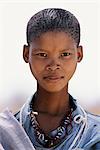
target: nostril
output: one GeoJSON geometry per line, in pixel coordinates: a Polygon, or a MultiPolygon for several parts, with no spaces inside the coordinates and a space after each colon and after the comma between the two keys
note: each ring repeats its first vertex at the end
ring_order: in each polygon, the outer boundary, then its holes
{"type": "Polygon", "coordinates": [[[52,70],[50,66],[47,66],[46,69],[48,70],[52,70]]]}
{"type": "Polygon", "coordinates": [[[45,68],[48,70],[53,70],[60,69],[60,65],[50,65],[45,68]]]}
{"type": "Polygon", "coordinates": [[[61,68],[59,67],[61,66],[57,64],[57,69],[61,68]]]}

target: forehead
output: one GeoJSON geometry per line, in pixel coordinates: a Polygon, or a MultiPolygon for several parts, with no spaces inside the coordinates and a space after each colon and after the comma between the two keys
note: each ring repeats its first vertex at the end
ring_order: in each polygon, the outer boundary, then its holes
{"type": "Polygon", "coordinates": [[[38,49],[38,48],[50,50],[48,49],[61,49],[72,48],[72,49],[74,48],[76,44],[73,38],[67,33],[60,31],[62,32],[55,31],[51,31],[49,32],[43,33],[41,36],[35,39],[34,38],[31,44],[32,48],[34,49],[34,48],[38,49]]]}

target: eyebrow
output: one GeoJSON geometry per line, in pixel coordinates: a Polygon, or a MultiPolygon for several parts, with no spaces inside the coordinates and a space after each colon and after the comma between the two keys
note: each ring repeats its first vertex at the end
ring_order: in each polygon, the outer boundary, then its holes
{"type": "Polygon", "coordinates": [[[33,48],[32,50],[37,52],[38,51],[48,51],[46,50],[38,48],[36,49],[37,48],[33,48]]]}
{"type": "MultiPolygon", "coordinates": [[[[39,51],[43,52],[47,52],[49,51],[44,49],[38,48],[33,48],[32,50],[35,52],[39,51]]],[[[68,48],[60,50],[60,52],[71,50],[74,50],[74,48],[68,48]]]]}

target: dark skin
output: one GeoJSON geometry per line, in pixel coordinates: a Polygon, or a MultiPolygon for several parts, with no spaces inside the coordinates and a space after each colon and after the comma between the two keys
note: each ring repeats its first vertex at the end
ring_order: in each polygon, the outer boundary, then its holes
{"type": "Polygon", "coordinates": [[[77,63],[81,61],[83,56],[82,47],[83,46],[78,46],[78,48],[75,42],[70,36],[63,32],[47,32],[42,34],[39,38],[35,39],[31,42],[29,46],[24,45],[23,56],[26,63],[29,63],[30,68],[33,75],[36,78],[37,82],[37,94],[35,102],[33,108],[33,110],[38,112],[38,114],[36,117],[38,122],[40,126],[44,131],[46,133],[48,133],[53,130],[59,126],[61,121],[65,115],[69,113],[70,109],[69,99],[68,88],[68,83],[69,81],[72,77],[76,69],[77,65],[77,63]]]}
{"type": "Polygon", "coordinates": [[[66,87],[64,88],[59,92],[55,93],[50,93],[44,92],[46,91],[42,89],[38,89],[38,93],[39,93],[37,97],[37,101],[36,99],[35,103],[33,107],[33,110],[37,111],[35,112],[40,112],[38,116],[37,115],[37,119],[41,127],[45,132],[46,133],[47,133],[53,130],[59,126],[60,122],[66,113],[68,113],[70,109],[69,102],[69,95],[65,92],[63,91],[66,91],[66,87]],[[63,101],[61,101],[61,97],[63,97],[63,101]],[[45,100],[44,98],[42,99],[41,97],[44,97],[45,94],[45,100]],[[65,96],[65,98],[63,94],[66,93],[65,96]],[[45,124],[46,121],[46,126],[45,124]]]}

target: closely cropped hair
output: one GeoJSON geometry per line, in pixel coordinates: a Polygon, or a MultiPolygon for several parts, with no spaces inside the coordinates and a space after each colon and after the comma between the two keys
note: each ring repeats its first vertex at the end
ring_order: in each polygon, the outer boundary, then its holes
{"type": "Polygon", "coordinates": [[[34,39],[38,37],[40,37],[41,34],[49,31],[63,31],[70,35],[73,38],[77,45],[78,47],[80,40],[80,25],[76,17],[68,11],[64,10],[65,9],[55,8],[48,8],[50,9],[45,9],[40,11],[34,15],[32,16],[27,25],[27,33],[26,33],[27,38],[27,42],[29,45],[32,41],[34,39]]]}

